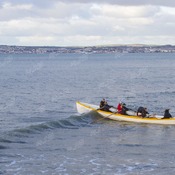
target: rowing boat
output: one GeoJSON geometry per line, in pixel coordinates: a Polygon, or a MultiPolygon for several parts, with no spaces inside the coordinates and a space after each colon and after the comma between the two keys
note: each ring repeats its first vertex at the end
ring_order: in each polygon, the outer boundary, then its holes
{"type": "Polygon", "coordinates": [[[124,115],[117,113],[116,113],[105,111],[99,109],[98,110],[99,106],[91,104],[80,102],[76,102],[77,109],[78,113],[83,114],[83,113],[87,113],[91,111],[95,111],[103,117],[106,118],[119,121],[131,122],[140,123],[156,124],[171,125],[175,125],[175,118],[163,119],[162,120],[163,116],[155,115],[153,116],[155,117],[146,118],[142,118],[138,116],[130,115],[124,115]]]}

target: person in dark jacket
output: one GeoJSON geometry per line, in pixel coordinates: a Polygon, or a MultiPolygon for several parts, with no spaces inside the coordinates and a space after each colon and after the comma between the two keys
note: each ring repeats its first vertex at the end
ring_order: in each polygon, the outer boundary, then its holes
{"type": "Polygon", "coordinates": [[[103,109],[104,106],[106,102],[107,101],[103,98],[101,102],[100,103],[100,109],[103,109]]]}
{"type": "Polygon", "coordinates": [[[141,107],[139,107],[137,111],[137,116],[142,116],[140,117],[144,118],[150,113],[147,112],[147,108],[141,107]]]}
{"type": "Polygon", "coordinates": [[[172,118],[172,116],[169,112],[170,109],[166,109],[164,113],[164,119],[171,118],[172,118]]]}
{"type": "Polygon", "coordinates": [[[114,106],[107,105],[109,104],[107,102],[104,98],[100,103],[100,108],[101,110],[111,112],[110,109],[110,108],[114,106]]]}

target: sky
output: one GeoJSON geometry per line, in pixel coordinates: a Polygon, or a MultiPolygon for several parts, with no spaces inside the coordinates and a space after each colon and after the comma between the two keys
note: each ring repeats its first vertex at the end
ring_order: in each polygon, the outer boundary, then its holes
{"type": "Polygon", "coordinates": [[[125,0],[0,0],[0,45],[40,46],[87,46],[129,44],[154,44],[158,45],[169,44],[175,45],[175,1],[173,0],[125,0]]]}

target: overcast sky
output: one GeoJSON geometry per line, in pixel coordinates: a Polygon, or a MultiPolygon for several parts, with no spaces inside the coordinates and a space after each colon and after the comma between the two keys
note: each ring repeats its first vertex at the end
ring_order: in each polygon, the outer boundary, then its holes
{"type": "Polygon", "coordinates": [[[106,0],[0,0],[0,44],[10,45],[55,46],[90,46],[97,45],[120,44],[170,44],[175,45],[175,0],[106,0]]]}

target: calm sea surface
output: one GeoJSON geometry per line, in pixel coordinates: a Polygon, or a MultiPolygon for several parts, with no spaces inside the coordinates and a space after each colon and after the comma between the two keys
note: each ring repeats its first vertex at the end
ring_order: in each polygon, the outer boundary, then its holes
{"type": "Polygon", "coordinates": [[[161,53],[154,54],[61,54],[39,55],[26,54],[14,55],[0,55],[0,174],[5,175],[118,175],[160,175],[175,174],[175,126],[168,126],[120,122],[103,119],[97,114],[93,112],[83,115],[77,114],[75,102],[80,101],[89,103],[98,104],[102,98],[106,98],[109,104],[116,106],[121,99],[131,108],[136,109],[140,106],[144,106],[148,108],[149,112],[162,115],[165,109],[170,108],[171,115],[175,116],[175,54],[161,53]]]}

